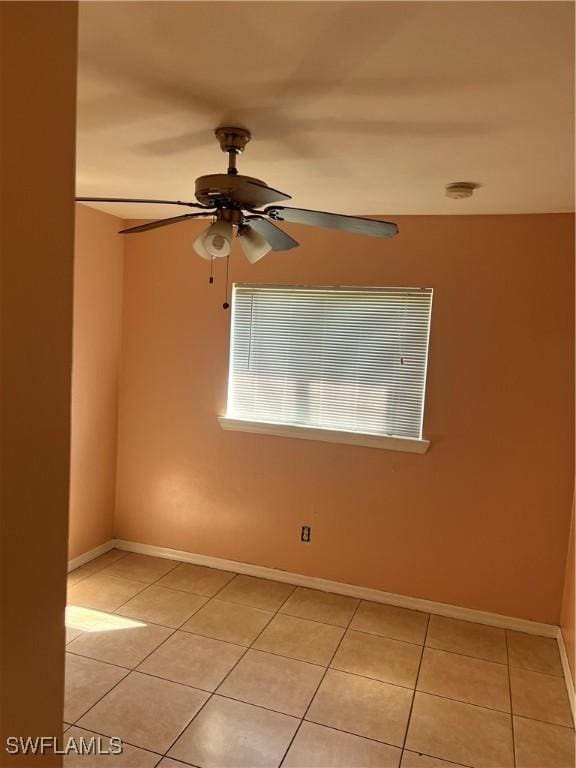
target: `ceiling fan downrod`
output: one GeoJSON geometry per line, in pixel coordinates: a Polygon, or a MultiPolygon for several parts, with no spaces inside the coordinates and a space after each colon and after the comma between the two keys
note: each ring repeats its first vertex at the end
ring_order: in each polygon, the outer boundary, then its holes
{"type": "Polygon", "coordinates": [[[230,150],[228,153],[229,158],[228,162],[227,175],[237,175],[238,171],[237,172],[236,161],[237,154],[234,150],[230,150]]]}
{"type": "Polygon", "coordinates": [[[220,127],[215,130],[215,134],[220,144],[221,150],[228,154],[228,164],[227,175],[237,175],[238,172],[236,167],[237,155],[244,151],[246,144],[251,140],[251,135],[249,131],[245,129],[236,127],[220,127]]]}

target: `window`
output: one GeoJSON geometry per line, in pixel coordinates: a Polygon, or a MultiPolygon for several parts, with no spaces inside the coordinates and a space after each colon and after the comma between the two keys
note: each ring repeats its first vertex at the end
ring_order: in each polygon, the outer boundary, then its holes
{"type": "Polygon", "coordinates": [[[333,287],[274,286],[235,284],[233,289],[230,363],[227,414],[221,421],[223,427],[343,442],[349,442],[423,452],[429,444],[422,437],[425,386],[432,289],[333,287]]]}

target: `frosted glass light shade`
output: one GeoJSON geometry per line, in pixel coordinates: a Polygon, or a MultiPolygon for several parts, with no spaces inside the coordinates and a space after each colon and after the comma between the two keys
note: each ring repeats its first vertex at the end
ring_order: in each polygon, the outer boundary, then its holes
{"type": "Polygon", "coordinates": [[[271,250],[271,246],[261,234],[257,232],[248,225],[241,228],[239,235],[240,244],[248,261],[253,264],[263,257],[271,250]]]}
{"type": "Polygon", "coordinates": [[[232,223],[220,220],[214,223],[201,233],[196,239],[193,244],[194,249],[198,255],[207,260],[214,258],[228,256],[231,249],[233,232],[232,223]]]}

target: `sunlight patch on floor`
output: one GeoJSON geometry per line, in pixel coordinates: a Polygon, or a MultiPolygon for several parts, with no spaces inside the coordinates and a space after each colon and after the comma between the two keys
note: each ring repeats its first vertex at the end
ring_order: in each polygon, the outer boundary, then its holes
{"type": "Polygon", "coordinates": [[[66,627],[87,632],[98,632],[111,631],[141,627],[147,626],[146,624],[132,619],[96,610],[74,605],[70,605],[66,607],[66,616],[65,621],[66,627]]]}

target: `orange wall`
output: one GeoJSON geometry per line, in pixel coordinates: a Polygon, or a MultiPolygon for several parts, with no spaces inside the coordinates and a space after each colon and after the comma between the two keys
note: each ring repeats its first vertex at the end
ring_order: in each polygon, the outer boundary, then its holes
{"type": "Polygon", "coordinates": [[[2,143],[0,178],[1,256],[2,401],[0,551],[0,764],[4,767],[62,766],[62,756],[52,754],[11,756],[5,752],[6,736],[57,736],[62,733],[64,674],[64,620],[70,448],[70,401],[72,346],[76,84],[77,3],[73,2],[0,2],[0,42],[2,83],[0,112],[2,143]]]}
{"type": "Polygon", "coordinates": [[[575,549],[574,542],[575,532],[574,503],[572,509],[572,517],[570,531],[569,544],[564,587],[561,618],[561,628],[573,679],[576,677],[576,661],[575,616],[576,601],[575,590],[575,549]]]}
{"type": "Polygon", "coordinates": [[[435,288],[424,435],[433,443],[424,457],[359,447],[222,431],[215,418],[225,410],[230,314],[220,309],[224,297],[223,264],[219,264],[216,285],[208,285],[208,265],[192,252],[193,237],[202,225],[187,223],[127,238],[124,279],[123,361],[121,378],[116,533],[121,538],[253,563],[424,598],[546,622],[559,623],[573,477],[573,394],[573,217],[569,215],[512,216],[399,217],[400,237],[388,242],[295,226],[287,228],[303,245],[294,252],[271,254],[252,268],[236,253],[231,268],[232,279],[246,282],[428,286],[435,288]],[[299,543],[300,525],[312,525],[312,544],[299,543]]]}
{"type": "Polygon", "coordinates": [[[74,280],[74,324],[72,402],[69,557],[73,558],[113,538],[116,479],[116,462],[119,366],[121,333],[123,248],[122,236],[117,234],[122,222],[117,218],[81,205],[77,205],[74,280]]]}

